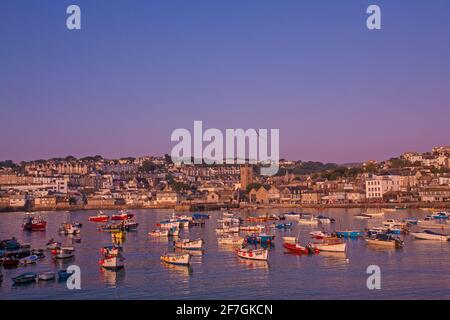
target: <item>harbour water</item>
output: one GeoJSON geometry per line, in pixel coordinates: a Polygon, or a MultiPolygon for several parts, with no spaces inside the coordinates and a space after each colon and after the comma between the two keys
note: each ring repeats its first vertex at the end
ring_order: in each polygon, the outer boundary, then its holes
{"type": "MultiPolygon", "coordinates": [[[[329,253],[307,256],[286,253],[282,245],[282,236],[300,236],[300,243],[305,244],[311,240],[309,232],[320,228],[295,223],[291,231],[273,230],[276,236],[274,246],[270,248],[268,262],[249,261],[238,258],[233,249],[218,244],[215,230],[217,218],[221,216],[221,212],[207,212],[212,215],[204,227],[192,227],[181,231],[180,238],[204,238],[204,253],[193,255],[190,267],[166,265],[159,260],[161,253],[174,251],[172,243],[165,238],[153,238],[148,236],[148,232],[156,228],[155,223],[171,216],[172,210],[134,210],[135,218],[139,224],[138,231],[127,233],[123,244],[126,269],[116,272],[102,270],[98,264],[100,257],[99,248],[112,244],[111,234],[96,230],[100,224],[89,222],[88,217],[97,213],[93,211],[55,212],[44,212],[40,214],[48,221],[46,232],[25,232],[21,230],[23,213],[0,213],[0,239],[8,239],[14,236],[22,243],[30,243],[32,248],[44,248],[47,241],[51,238],[76,248],[75,256],[71,261],[56,262],[50,253],[35,265],[3,271],[3,281],[0,285],[0,299],[450,299],[450,242],[432,242],[415,240],[410,236],[401,236],[406,241],[403,249],[383,249],[367,246],[364,240],[347,240],[347,250],[345,254],[329,253]],[[65,284],[55,281],[34,283],[29,285],[14,286],[10,278],[25,272],[53,271],[77,264],[81,269],[81,290],[69,290],[65,284]],[[83,224],[80,243],[73,243],[71,237],[58,235],[57,230],[63,221],[79,222],[83,224]],[[368,290],[366,283],[369,274],[365,272],[369,265],[378,265],[381,269],[381,290],[368,290]]],[[[361,209],[327,209],[323,214],[336,219],[336,223],[330,225],[329,230],[367,227],[368,223],[381,224],[383,218],[369,220],[355,220],[352,215],[360,213],[361,209]]],[[[402,219],[406,217],[423,217],[430,212],[402,210],[394,212],[386,212],[384,218],[402,219]]],[[[309,210],[310,213],[319,214],[317,210],[309,210]]],[[[269,213],[283,213],[279,209],[269,213]]],[[[240,216],[245,217],[246,213],[242,212],[240,216]]]]}

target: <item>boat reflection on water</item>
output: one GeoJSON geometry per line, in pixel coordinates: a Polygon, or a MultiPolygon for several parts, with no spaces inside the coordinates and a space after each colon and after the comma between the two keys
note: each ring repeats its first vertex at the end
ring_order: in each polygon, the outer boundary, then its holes
{"type": "Polygon", "coordinates": [[[192,275],[193,273],[193,267],[192,269],[191,265],[177,265],[161,262],[161,264],[164,268],[169,269],[171,274],[175,276],[180,277],[186,278],[192,275]]]}
{"type": "Polygon", "coordinates": [[[117,245],[121,245],[125,242],[126,238],[125,236],[125,232],[121,231],[117,232],[115,232],[111,233],[112,242],[117,245]]]}
{"type": "Polygon", "coordinates": [[[350,260],[347,257],[346,253],[344,252],[334,252],[320,251],[319,256],[323,257],[326,264],[330,266],[345,266],[349,265],[350,260]]]}
{"type": "Polygon", "coordinates": [[[123,284],[125,277],[125,269],[113,270],[109,270],[102,268],[100,268],[100,274],[102,279],[106,286],[114,288],[122,284],[123,284]]]}
{"type": "Polygon", "coordinates": [[[190,249],[186,249],[175,247],[175,252],[186,253],[187,253],[192,256],[199,257],[201,257],[205,252],[206,251],[202,249],[194,250],[190,249]]]}
{"type": "Polygon", "coordinates": [[[245,267],[248,270],[256,270],[269,271],[269,265],[268,261],[262,260],[253,260],[237,258],[238,260],[238,264],[245,267]]]}

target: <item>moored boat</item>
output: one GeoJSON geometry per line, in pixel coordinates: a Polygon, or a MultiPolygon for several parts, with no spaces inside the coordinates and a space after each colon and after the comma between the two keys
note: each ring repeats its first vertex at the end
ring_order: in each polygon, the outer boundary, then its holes
{"type": "Polygon", "coordinates": [[[90,222],[105,222],[109,221],[109,216],[100,211],[97,215],[93,216],[90,216],[89,219],[90,222]]]}
{"type": "Polygon", "coordinates": [[[62,270],[60,270],[57,272],[58,276],[58,281],[66,281],[74,272],[75,271],[69,272],[65,269],[62,270]]]}
{"type": "Polygon", "coordinates": [[[177,265],[189,265],[190,257],[190,255],[186,253],[185,254],[171,253],[166,253],[168,254],[163,254],[160,258],[160,260],[166,263],[177,265]]]}
{"type": "Polygon", "coordinates": [[[313,248],[311,245],[303,246],[300,245],[296,243],[283,243],[283,247],[292,252],[300,254],[315,254],[319,253],[319,250],[317,248],[313,248]]]}
{"type": "Polygon", "coordinates": [[[335,231],[336,236],[340,238],[355,238],[362,237],[364,234],[364,232],[360,230],[344,230],[342,231],[335,231]]]}
{"type": "Polygon", "coordinates": [[[386,247],[400,248],[403,247],[403,241],[398,238],[388,234],[377,234],[375,235],[365,239],[368,245],[372,245],[386,247]]]}
{"type": "Polygon", "coordinates": [[[237,253],[238,257],[246,259],[255,260],[267,260],[268,258],[268,250],[266,249],[255,249],[241,248],[237,250],[237,253]]]}
{"type": "Polygon", "coordinates": [[[292,222],[288,223],[278,223],[273,225],[274,228],[281,229],[288,229],[292,228],[293,224],[292,222]]]}
{"type": "Polygon", "coordinates": [[[55,279],[56,273],[51,271],[46,271],[48,272],[42,272],[38,274],[38,280],[42,281],[46,281],[53,280],[55,279]]]}
{"type": "Polygon", "coordinates": [[[318,249],[319,251],[336,252],[345,252],[346,250],[346,243],[336,238],[329,238],[331,239],[327,239],[322,242],[318,242],[314,243],[311,244],[312,247],[318,249]]]}
{"type": "Polygon", "coordinates": [[[199,250],[202,248],[203,244],[203,240],[201,239],[190,240],[188,239],[181,239],[174,242],[174,245],[176,248],[190,250],[199,250]]]}
{"type": "Polygon", "coordinates": [[[283,238],[282,236],[283,242],[284,243],[296,243],[297,241],[297,237],[288,236],[284,236],[283,238]]]}
{"type": "Polygon", "coordinates": [[[75,249],[72,247],[62,247],[58,249],[56,249],[56,258],[59,259],[66,259],[74,257],[75,253],[74,255],[75,249]]]}
{"type": "Polygon", "coordinates": [[[372,217],[371,215],[365,214],[357,214],[353,216],[356,219],[371,219],[372,217]]]}
{"type": "Polygon", "coordinates": [[[244,241],[244,239],[243,237],[235,236],[226,236],[224,237],[220,237],[218,238],[218,242],[219,244],[228,245],[242,245],[244,241]]]}
{"type": "Polygon", "coordinates": [[[36,264],[36,263],[38,260],[39,259],[37,255],[32,255],[19,259],[20,260],[19,265],[24,266],[32,264],[36,264]]]}
{"type": "Polygon", "coordinates": [[[38,275],[34,272],[28,272],[12,278],[12,280],[16,285],[21,284],[31,283],[36,281],[38,275]]]}
{"type": "Polygon", "coordinates": [[[72,235],[79,234],[81,231],[81,229],[70,223],[62,223],[60,228],[58,229],[58,233],[68,235],[72,235]]]}
{"type": "Polygon", "coordinates": [[[45,231],[47,223],[41,216],[31,216],[27,215],[24,219],[22,225],[23,230],[26,231],[45,231]]]}
{"type": "Polygon", "coordinates": [[[131,214],[125,211],[120,211],[120,213],[118,214],[114,214],[111,216],[111,220],[125,220],[130,219],[134,217],[134,214],[131,214]]]}
{"type": "Polygon", "coordinates": [[[409,233],[415,238],[421,240],[441,241],[446,241],[450,240],[450,235],[441,233],[439,233],[429,230],[425,230],[422,232],[415,232],[409,233]]]}
{"type": "Polygon", "coordinates": [[[158,237],[167,237],[169,234],[169,230],[164,230],[156,229],[158,230],[154,230],[148,233],[149,236],[158,237]]]}
{"type": "Polygon", "coordinates": [[[274,235],[262,234],[253,234],[246,237],[245,240],[247,243],[258,244],[256,243],[266,244],[270,244],[274,242],[275,237],[274,235]]]}

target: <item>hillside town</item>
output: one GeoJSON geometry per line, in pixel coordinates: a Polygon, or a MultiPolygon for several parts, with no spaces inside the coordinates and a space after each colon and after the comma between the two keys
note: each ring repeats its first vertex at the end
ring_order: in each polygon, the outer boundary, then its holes
{"type": "Polygon", "coordinates": [[[263,176],[259,174],[260,165],[200,165],[174,164],[169,156],[110,159],[105,159],[101,156],[78,158],[72,156],[16,163],[9,160],[0,161],[0,211],[80,210],[86,209],[161,208],[174,208],[178,210],[199,210],[229,207],[326,207],[348,207],[389,205],[400,206],[404,205],[446,207],[450,205],[450,146],[434,147],[427,153],[408,152],[390,160],[339,165],[332,163],[293,161],[283,159],[279,161],[280,170],[276,176],[263,176]]]}

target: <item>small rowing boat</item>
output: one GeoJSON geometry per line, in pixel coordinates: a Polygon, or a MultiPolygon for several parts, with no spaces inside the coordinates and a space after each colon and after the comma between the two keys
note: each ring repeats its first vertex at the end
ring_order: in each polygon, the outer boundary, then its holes
{"type": "Polygon", "coordinates": [[[58,281],[66,281],[74,272],[75,271],[70,272],[66,272],[68,271],[64,269],[62,270],[60,270],[57,272],[58,276],[58,281]]]}
{"type": "Polygon", "coordinates": [[[16,285],[29,283],[37,281],[36,280],[38,275],[34,272],[28,272],[12,278],[12,280],[16,285]]]}
{"type": "Polygon", "coordinates": [[[401,248],[403,247],[403,241],[402,241],[397,237],[387,234],[377,234],[373,236],[365,239],[367,244],[370,245],[386,247],[401,248]]]}
{"type": "Polygon", "coordinates": [[[318,249],[319,251],[334,252],[345,252],[346,250],[346,243],[337,238],[328,238],[321,242],[312,243],[311,246],[314,248],[318,249]]]}
{"type": "Polygon", "coordinates": [[[42,272],[38,274],[38,279],[41,281],[45,281],[54,280],[56,275],[56,273],[51,271],[46,271],[48,272],[42,272]]]}
{"type": "Polygon", "coordinates": [[[56,258],[59,259],[66,259],[74,257],[75,254],[74,253],[75,249],[72,247],[61,247],[60,249],[56,249],[56,258]]]}
{"type": "Polygon", "coordinates": [[[353,216],[356,219],[371,219],[372,217],[371,215],[365,214],[357,214],[353,216]]]}
{"type": "Polygon", "coordinates": [[[220,244],[227,245],[231,245],[235,246],[242,245],[244,241],[244,239],[243,237],[235,236],[224,236],[226,237],[222,237],[218,238],[218,243],[220,244]]]}

